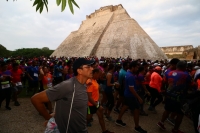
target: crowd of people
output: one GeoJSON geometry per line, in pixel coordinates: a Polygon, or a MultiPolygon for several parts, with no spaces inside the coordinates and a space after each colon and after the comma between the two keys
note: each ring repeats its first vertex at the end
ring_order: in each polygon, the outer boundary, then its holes
{"type": "Polygon", "coordinates": [[[49,121],[55,118],[55,123],[53,128],[46,129],[46,133],[57,129],[61,133],[87,133],[87,127],[92,126],[93,114],[97,114],[101,128],[103,133],[113,133],[107,129],[104,120],[113,122],[117,125],[124,127],[127,125],[121,120],[126,111],[130,110],[133,115],[135,125],[134,130],[139,133],[147,133],[147,131],[141,127],[139,122],[140,116],[148,116],[143,107],[145,103],[149,104],[148,110],[153,113],[157,113],[156,107],[163,102],[164,106],[164,112],[156,126],[165,131],[164,123],[166,120],[173,125],[172,133],[184,133],[179,129],[184,115],[188,114],[193,122],[196,133],[198,133],[198,119],[200,112],[200,61],[191,62],[181,61],[176,58],[170,60],[150,61],[152,60],[126,58],[86,57],[82,58],[72,57],[63,57],[59,58],[53,57],[41,57],[29,59],[21,57],[12,58],[0,58],[0,79],[1,83],[0,92],[0,107],[2,107],[2,102],[6,99],[5,109],[11,110],[10,104],[10,100],[13,100],[15,106],[20,106],[18,99],[20,93],[24,88],[26,91],[26,95],[32,95],[31,101],[40,114],[45,118],[47,126],[49,121]],[[110,114],[113,111],[118,114],[118,118],[113,119],[110,114]],[[55,100],[54,110],[52,104],[55,100]]]}

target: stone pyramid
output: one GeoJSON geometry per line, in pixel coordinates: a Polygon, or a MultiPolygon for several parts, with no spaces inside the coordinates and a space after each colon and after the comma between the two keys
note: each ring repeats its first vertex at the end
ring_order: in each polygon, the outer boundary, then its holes
{"type": "Polygon", "coordinates": [[[135,20],[131,18],[121,4],[119,5],[102,7],[86,17],[86,20],[82,21],[82,23],[77,31],[73,31],[60,45],[52,54],[51,56],[62,57],[60,56],[71,57],[78,57],[93,56],[102,57],[100,56],[109,57],[115,57],[113,58],[122,57],[130,57],[134,59],[150,59],[154,60],[161,59],[166,59],[166,56],[157,45],[150,37],[140,26],[135,20]]]}

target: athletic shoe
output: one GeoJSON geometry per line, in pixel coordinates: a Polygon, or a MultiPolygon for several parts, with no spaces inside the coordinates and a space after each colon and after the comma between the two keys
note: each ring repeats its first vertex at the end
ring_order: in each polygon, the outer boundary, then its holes
{"type": "Polygon", "coordinates": [[[93,122],[95,120],[92,118],[91,117],[90,122],[93,122]]]}
{"type": "Polygon", "coordinates": [[[108,130],[105,131],[101,133],[113,133],[115,132],[111,132],[108,130]]]}
{"type": "Polygon", "coordinates": [[[157,112],[154,107],[150,106],[149,106],[148,110],[151,111],[152,111],[152,113],[156,114],[157,112]]]}
{"type": "Polygon", "coordinates": [[[19,102],[17,101],[15,101],[14,105],[16,106],[20,106],[19,102]]]}
{"type": "Polygon", "coordinates": [[[124,122],[121,120],[116,120],[115,123],[117,125],[124,127],[126,126],[126,123],[122,123],[124,122]]]}
{"type": "Polygon", "coordinates": [[[153,107],[151,106],[149,106],[148,110],[151,111],[153,111],[153,107]]]}
{"type": "Polygon", "coordinates": [[[168,117],[167,120],[170,124],[174,126],[175,124],[175,120],[168,117]]]}
{"type": "Polygon", "coordinates": [[[119,109],[115,108],[114,111],[114,112],[119,114],[120,113],[119,109]]]}
{"type": "Polygon", "coordinates": [[[8,110],[10,110],[12,109],[8,106],[4,107],[8,110]]]}
{"type": "Polygon", "coordinates": [[[114,122],[114,121],[111,116],[106,116],[106,121],[109,121],[114,122]]]}
{"type": "Polygon", "coordinates": [[[171,133],[185,133],[179,130],[175,130],[173,128],[171,133]]]}
{"type": "Polygon", "coordinates": [[[140,114],[142,116],[148,116],[148,115],[145,111],[141,111],[140,114]]]}
{"type": "Polygon", "coordinates": [[[140,127],[133,129],[136,131],[134,132],[141,133],[147,133],[147,131],[146,131],[140,127]]]}
{"type": "Polygon", "coordinates": [[[93,125],[90,123],[91,122],[87,123],[87,127],[91,127],[93,125]]]}
{"type": "Polygon", "coordinates": [[[157,125],[159,127],[163,130],[167,130],[166,129],[163,123],[162,122],[158,122],[157,125]]]}

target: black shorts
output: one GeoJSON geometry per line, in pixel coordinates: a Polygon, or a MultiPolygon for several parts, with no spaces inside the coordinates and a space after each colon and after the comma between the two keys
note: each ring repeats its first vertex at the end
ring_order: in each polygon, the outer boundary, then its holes
{"type": "Polygon", "coordinates": [[[99,109],[95,107],[97,106],[88,106],[87,110],[87,114],[95,114],[97,111],[99,109]]]}
{"type": "Polygon", "coordinates": [[[118,87],[119,88],[114,87],[115,91],[118,91],[118,93],[120,88],[118,87]]]}
{"type": "Polygon", "coordinates": [[[182,107],[181,103],[178,102],[174,100],[167,98],[166,97],[165,106],[165,110],[170,112],[174,112],[180,114],[184,114],[181,109],[182,107]]]}
{"type": "Polygon", "coordinates": [[[124,97],[124,89],[120,88],[119,91],[119,95],[123,97],[124,97]]]}
{"type": "Polygon", "coordinates": [[[39,82],[37,81],[30,81],[29,79],[29,87],[32,88],[38,88],[39,86],[39,82]]]}
{"type": "Polygon", "coordinates": [[[63,78],[61,77],[54,77],[54,79],[53,84],[56,85],[62,82],[63,80],[63,78]]]}
{"type": "Polygon", "coordinates": [[[138,100],[134,97],[124,97],[124,105],[128,106],[130,110],[140,109],[140,104],[138,100]]]}

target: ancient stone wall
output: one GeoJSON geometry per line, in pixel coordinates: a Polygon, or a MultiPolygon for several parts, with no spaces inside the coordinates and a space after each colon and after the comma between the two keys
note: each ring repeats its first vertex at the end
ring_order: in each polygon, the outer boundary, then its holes
{"type": "Polygon", "coordinates": [[[184,46],[173,46],[165,47],[161,47],[161,50],[166,54],[172,55],[175,54],[183,54],[183,52],[188,50],[193,49],[193,45],[186,45],[184,46]]]}

